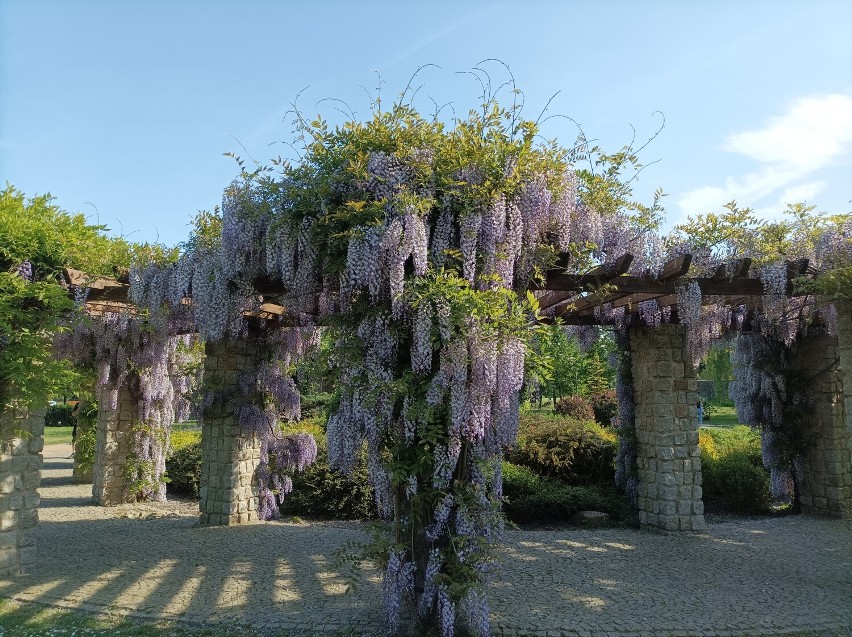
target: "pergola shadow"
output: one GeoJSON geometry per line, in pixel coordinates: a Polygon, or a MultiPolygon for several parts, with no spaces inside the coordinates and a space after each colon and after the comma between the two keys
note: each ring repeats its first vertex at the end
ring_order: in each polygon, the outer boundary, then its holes
{"type": "MultiPolygon", "coordinates": [[[[495,633],[545,635],[619,634],[626,635],[782,634],[794,629],[841,636],[852,623],[852,525],[847,521],[788,515],[782,518],[748,519],[710,525],[705,533],[677,534],[647,533],[629,529],[509,531],[502,549],[502,568],[489,587],[495,633]]],[[[0,581],[0,595],[22,601],[94,611],[183,621],[328,632],[349,629],[365,635],[383,632],[378,571],[366,571],[363,585],[355,594],[345,594],[345,582],[331,564],[333,551],[345,542],[366,539],[363,526],[357,523],[262,523],[225,527],[202,527],[192,507],[163,505],[161,518],[151,504],[138,510],[143,517],[132,517],[133,507],[104,508],[81,501],[88,486],[71,483],[69,460],[65,469],[50,471],[51,486],[46,488],[36,540],[41,548],[32,574],[0,581]]]]}

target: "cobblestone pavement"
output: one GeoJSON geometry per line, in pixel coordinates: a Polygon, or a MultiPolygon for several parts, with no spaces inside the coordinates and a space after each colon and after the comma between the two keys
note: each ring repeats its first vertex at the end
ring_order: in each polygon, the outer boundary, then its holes
{"type": "MultiPolygon", "coordinates": [[[[849,522],[793,516],[773,519],[741,519],[708,525],[707,533],[675,536],[626,529],[510,531],[502,551],[504,569],[490,589],[495,635],[588,636],[702,636],[781,635],[798,630],[836,637],[852,635],[852,526],[849,522]]],[[[259,628],[282,627],[321,633],[352,629],[356,634],[381,634],[379,579],[373,571],[356,594],[344,594],[344,579],[331,567],[332,552],[344,542],[365,539],[358,523],[261,523],[229,528],[198,526],[197,503],[170,502],[164,505],[133,505],[105,508],[90,505],[90,487],[70,484],[69,447],[46,447],[37,564],[32,574],[0,581],[0,596],[23,601],[146,617],[169,617],[201,623],[225,622],[259,628]]]]}

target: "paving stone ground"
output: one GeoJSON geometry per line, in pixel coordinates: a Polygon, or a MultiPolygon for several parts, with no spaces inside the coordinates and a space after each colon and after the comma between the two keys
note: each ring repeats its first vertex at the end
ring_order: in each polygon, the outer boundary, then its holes
{"type": "MultiPolygon", "coordinates": [[[[824,637],[852,636],[852,525],[848,522],[800,516],[770,519],[739,519],[711,524],[702,534],[666,535],[629,529],[569,529],[508,532],[503,551],[503,571],[491,587],[493,634],[581,637],[614,636],[702,637],[775,636],[803,630],[824,637]]],[[[261,523],[235,527],[201,527],[196,502],[110,507],[91,506],[91,487],[70,484],[69,446],[46,447],[36,566],[31,574],[0,581],[0,596],[21,601],[145,617],[166,617],[198,623],[226,623],[259,628],[282,627],[319,633],[343,630],[375,636],[383,632],[379,603],[379,579],[373,571],[356,594],[345,594],[345,581],[332,565],[333,551],[347,541],[365,540],[364,527],[357,523],[261,523]]]]}

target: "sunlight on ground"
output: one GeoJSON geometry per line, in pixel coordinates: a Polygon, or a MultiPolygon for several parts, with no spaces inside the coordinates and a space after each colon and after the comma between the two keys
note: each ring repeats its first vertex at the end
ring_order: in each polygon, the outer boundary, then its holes
{"type": "Polygon", "coordinates": [[[312,555],[310,560],[314,563],[315,571],[315,577],[321,587],[324,594],[331,596],[336,596],[346,594],[348,588],[346,583],[340,575],[340,574],[329,570],[329,563],[325,556],[319,555],[312,555]]]}
{"type": "Polygon", "coordinates": [[[570,590],[559,594],[561,598],[571,602],[578,603],[589,609],[601,609],[606,606],[606,602],[602,599],[598,597],[580,594],[576,590],[572,589],[570,590]]]}
{"type": "Polygon", "coordinates": [[[619,585],[623,583],[618,581],[609,579],[594,579],[593,583],[599,586],[604,589],[614,591],[619,589],[619,585]]]}
{"type": "Polygon", "coordinates": [[[191,577],[187,579],[164,607],[164,613],[177,616],[181,615],[188,610],[194,597],[198,594],[207,571],[207,567],[203,565],[198,565],[191,577]]]}
{"type": "Polygon", "coordinates": [[[295,573],[293,568],[285,558],[278,558],[276,565],[276,578],[274,583],[273,600],[276,603],[284,603],[302,600],[303,596],[295,586],[295,582],[293,578],[295,573]]]}
{"type": "Polygon", "coordinates": [[[248,602],[247,592],[253,581],[252,575],[253,563],[244,561],[242,562],[236,562],[232,565],[230,573],[223,579],[222,589],[215,605],[217,609],[226,609],[246,606],[248,602]]]}
{"type": "Polygon", "coordinates": [[[502,547],[502,552],[510,558],[523,561],[537,561],[539,558],[535,556],[525,553],[520,552],[509,546],[502,547]]]}
{"type": "Polygon", "coordinates": [[[64,597],[74,600],[71,605],[77,606],[81,603],[85,603],[96,595],[96,593],[111,583],[124,576],[127,572],[127,567],[116,569],[99,574],[92,580],[88,581],[71,593],[64,597]]]}
{"type": "Polygon", "coordinates": [[[144,596],[137,599],[132,606],[136,609],[144,608],[148,601],[157,598],[159,589],[166,581],[179,564],[179,560],[174,559],[162,560],[156,565],[150,568],[146,574],[141,577],[147,592],[144,596]]]}
{"type": "Polygon", "coordinates": [[[15,593],[14,594],[17,598],[17,596],[37,599],[54,590],[64,584],[66,581],[64,578],[47,583],[40,583],[29,587],[15,593]]]}

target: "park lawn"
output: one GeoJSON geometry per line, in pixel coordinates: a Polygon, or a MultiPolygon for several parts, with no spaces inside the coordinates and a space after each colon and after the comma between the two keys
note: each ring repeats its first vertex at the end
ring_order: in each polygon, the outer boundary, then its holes
{"type": "Polygon", "coordinates": [[[66,426],[62,427],[44,427],[44,445],[67,444],[71,444],[72,432],[72,426],[66,426]]]}
{"type": "Polygon", "coordinates": [[[724,406],[710,405],[708,412],[704,417],[703,426],[718,427],[733,427],[741,424],[737,416],[735,406],[724,406]]]}

